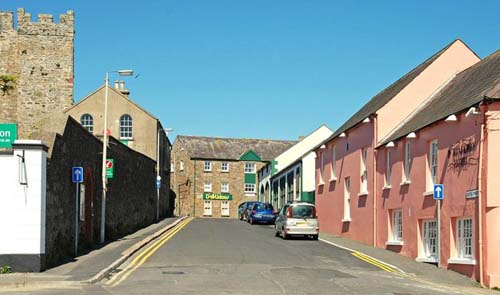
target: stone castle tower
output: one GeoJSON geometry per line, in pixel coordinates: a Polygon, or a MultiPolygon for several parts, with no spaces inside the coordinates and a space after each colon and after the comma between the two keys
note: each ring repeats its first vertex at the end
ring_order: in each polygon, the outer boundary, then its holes
{"type": "Polygon", "coordinates": [[[7,75],[15,77],[14,88],[7,92],[0,91],[0,123],[12,122],[18,124],[19,138],[29,138],[32,133],[38,131],[38,122],[55,113],[61,113],[73,104],[74,52],[74,13],[70,11],[60,16],[60,23],[54,23],[52,14],[39,14],[37,23],[31,20],[31,15],[20,8],[17,12],[17,26],[14,28],[14,18],[12,12],[0,12],[0,75],[7,75]]]}

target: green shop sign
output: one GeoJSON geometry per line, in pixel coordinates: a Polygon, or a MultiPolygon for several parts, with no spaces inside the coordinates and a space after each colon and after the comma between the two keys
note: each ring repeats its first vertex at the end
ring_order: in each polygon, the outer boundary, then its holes
{"type": "Polygon", "coordinates": [[[12,145],[17,138],[17,124],[13,124],[9,123],[10,124],[0,124],[0,148],[12,148],[12,145]]]}
{"type": "Polygon", "coordinates": [[[203,200],[222,200],[226,201],[227,200],[232,200],[233,198],[232,194],[213,193],[212,193],[203,193],[203,200]]]}

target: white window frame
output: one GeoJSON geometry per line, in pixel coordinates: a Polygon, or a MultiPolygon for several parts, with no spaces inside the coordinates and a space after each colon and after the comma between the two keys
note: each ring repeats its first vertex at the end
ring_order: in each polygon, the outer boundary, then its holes
{"type": "Polygon", "coordinates": [[[392,150],[388,149],[386,151],[386,164],[385,183],[385,188],[390,188],[391,186],[391,180],[392,175],[391,167],[392,169],[391,156],[391,151],[392,150]]]}
{"type": "Polygon", "coordinates": [[[228,193],[229,191],[229,183],[227,182],[222,182],[221,185],[221,192],[224,193],[228,193]]]}
{"type": "Polygon", "coordinates": [[[204,192],[212,192],[212,183],[207,181],[204,184],[204,192]]]}
{"type": "Polygon", "coordinates": [[[230,202],[228,201],[221,201],[221,215],[222,217],[226,217],[230,216],[230,202]]]}
{"type": "Polygon", "coordinates": [[[457,235],[456,238],[456,242],[457,258],[467,260],[474,260],[474,242],[473,227],[473,223],[472,218],[461,218],[457,219],[456,230],[457,235]]]}
{"type": "Polygon", "coordinates": [[[334,145],[332,149],[332,155],[331,170],[331,174],[330,181],[338,180],[337,179],[337,175],[336,162],[337,158],[336,151],[336,145],[334,145]]]}
{"type": "Polygon", "coordinates": [[[221,172],[229,172],[229,163],[227,162],[222,162],[221,165],[221,172]]]}
{"type": "Polygon", "coordinates": [[[367,148],[363,148],[362,150],[361,148],[361,177],[360,190],[360,194],[367,194],[368,192],[368,181],[367,179],[368,175],[367,164],[368,150],[367,148]]]}
{"type": "Polygon", "coordinates": [[[80,121],[81,124],[88,132],[93,133],[94,122],[93,117],[91,114],[86,113],[81,116],[80,121]]]}
{"type": "Polygon", "coordinates": [[[351,192],[350,187],[351,182],[350,181],[350,177],[346,177],[344,183],[344,211],[343,222],[351,221],[350,206],[351,197],[350,196],[351,192]]]}
{"type": "Polygon", "coordinates": [[[410,183],[411,162],[412,161],[411,156],[411,145],[410,141],[406,141],[405,143],[404,150],[405,155],[404,160],[404,183],[410,183]]]}
{"type": "Polygon", "coordinates": [[[325,158],[324,153],[322,150],[320,153],[320,172],[319,183],[320,185],[324,184],[324,174],[325,158]]]}
{"type": "Polygon", "coordinates": [[[133,139],[133,121],[132,117],[128,114],[124,114],[120,117],[119,121],[119,125],[120,139],[129,140],[133,139]]]}
{"type": "Polygon", "coordinates": [[[181,160],[179,163],[179,169],[180,171],[184,171],[184,162],[181,160]]]}
{"type": "Polygon", "coordinates": [[[256,185],[253,183],[245,183],[244,186],[244,193],[247,194],[255,194],[255,189],[256,185]]]}
{"type": "Polygon", "coordinates": [[[211,172],[212,170],[212,162],[210,161],[204,161],[204,171],[207,172],[211,172]]]}
{"type": "Polygon", "coordinates": [[[437,251],[438,247],[437,242],[438,244],[437,235],[438,231],[437,226],[437,219],[431,219],[427,220],[422,220],[422,252],[421,256],[425,259],[437,261],[437,251]]]}
{"type": "Polygon", "coordinates": [[[403,213],[402,209],[396,209],[392,210],[392,218],[391,222],[392,228],[391,227],[392,237],[392,241],[401,242],[403,241],[403,213]]]}
{"type": "Polygon", "coordinates": [[[204,210],[203,212],[204,216],[212,216],[212,201],[206,200],[204,200],[204,210]]]}
{"type": "Polygon", "coordinates": [[[428,190],[432,192],[434,184],[437,184],[438,162],[438,141],[436,140],[432,140],[429,145],[429,185],[428,190]]]}
{"type": "Polygon", "coordinates": [[[244,173],[247,174],[252,174],[256,173],[256,164],[252,162],[245,162],[244,173]]]}

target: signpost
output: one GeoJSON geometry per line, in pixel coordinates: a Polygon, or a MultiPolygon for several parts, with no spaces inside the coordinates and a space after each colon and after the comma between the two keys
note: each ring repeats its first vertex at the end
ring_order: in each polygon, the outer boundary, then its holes
{"type": "Polygon", "coordinates": [[[75,243],[74,247],[75,251],[75,256],[77,256],[78,252],[78,248],[79,226],[79,201],[80,183],[83,183],[84,177],[83,171],[83,167],[72,167],[72,182],[76,184],[75,205],[75,240],[74,238],[75,243]]]}
{"type": "Polygon", "coordinates": [[[444,185],[442,184],[434,184],[433,191],[433,196],[434,200],[437,200],[437,253],[438,266],[439,268],[441,264],[440,261],[440,225],[441,224],[440,219],[441,219],[440,215],[441,200],[444,200],[444,185]]]}
{"type": "Polygon", "coordinates": [[[17,138],[17,124],[8,123],[6,124],[0,124],[0,148],[12,148],[12,145],[17,138]]]}
{"type": "Polygon", "coordinates": [[[114,159],[107,159],[106,162],[106,176],[108,179],[112,179],[114,175],[114,159]]]}

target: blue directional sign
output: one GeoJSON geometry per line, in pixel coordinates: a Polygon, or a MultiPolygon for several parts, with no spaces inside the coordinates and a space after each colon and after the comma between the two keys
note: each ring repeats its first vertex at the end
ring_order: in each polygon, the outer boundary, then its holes
{"type": "Polygon", "coordinates": [[[83,181],[84,176],[83,175],[83,167],[72,167],[72,182],[75,183],[82,183],[83,181]]]}
{"type": "Polygon", "coordinates": [[[434,187],[434,191],[433,189],[434,194],[433,195],[433,199],[438,200],[443,200],[444,198],[444,185],[442,184],[435,184],[434,187]]]}
{"type": "Polygon", "coordinates": [[[159,189],[161,188],[161,180],[156,180],[156,188],[159,189]]]}

